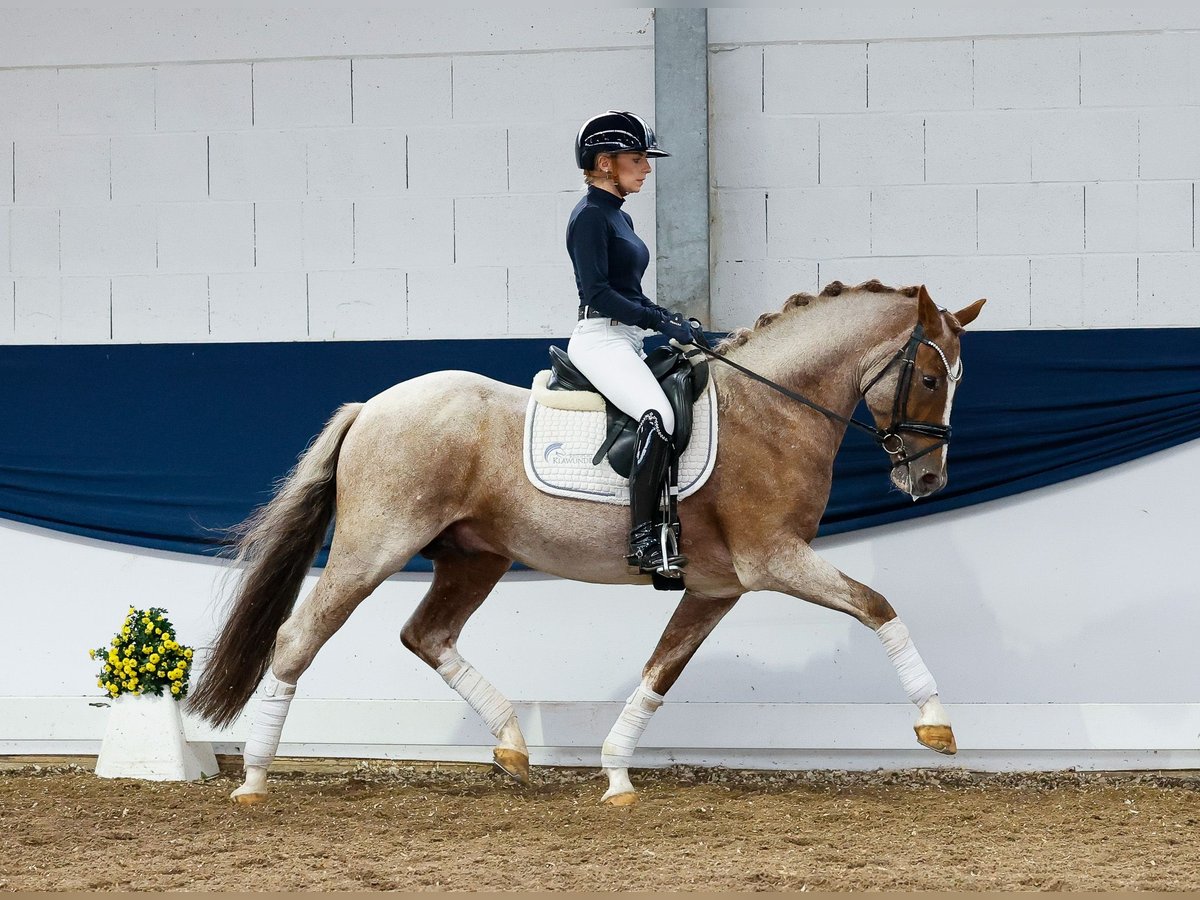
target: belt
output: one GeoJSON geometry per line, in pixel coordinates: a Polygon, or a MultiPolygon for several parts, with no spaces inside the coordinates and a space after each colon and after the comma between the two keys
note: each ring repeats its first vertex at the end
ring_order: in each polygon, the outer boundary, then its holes
{"type": "Polygon", "coordinates": [[[609,317],[603,313],[586,305],[579,307],[577,320],[590,319],[609,319],[609,325],[615,325],[621,324],[617,319],[609,317]]]}

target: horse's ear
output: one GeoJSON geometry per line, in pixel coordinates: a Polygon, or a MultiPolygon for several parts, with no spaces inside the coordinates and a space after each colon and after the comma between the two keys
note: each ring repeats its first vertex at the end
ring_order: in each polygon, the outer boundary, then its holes
{"type": "Polygon", "coordinates": [[[923,326],[926,333],[932,335],[940,333],[942,329],[942,322],[939,309],[930,296],[924,284],[919,286],[918,297],[918,321],[923,326]]]}
{"type": "Polygon", "coordinates": [[[951,323],[953,330],[957,332],[962,330],[968,325],[976,319],[979,313],[986,302],[986,299],[980,299],[954,314],[951,323]]]}

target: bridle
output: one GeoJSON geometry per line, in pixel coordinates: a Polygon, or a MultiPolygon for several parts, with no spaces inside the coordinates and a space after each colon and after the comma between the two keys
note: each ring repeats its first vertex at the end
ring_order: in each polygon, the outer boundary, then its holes
{"type": "MultiPolygon", "coordinates": [[[[893,402],[891,421],[886,429],[881,429],[851,417],[846,417],[778,384],[715,352],[706,344],[694,343],[697,350],[712,359],[720,362],[833,420],[867,433],[886,453],[895,458],[892,469],[904,466],[948,444],[951,436],[951,426],[939,423],[905,419],[917,352],[922,344],[934,350],[942,361],[949,382],[958,382],[963,376],[963,367],[961,357],[952,368],[944,351],[926,335],[923,325],[918,321],[905,346],[896,352],[858,393],[863,399],[894,365],[900,363],[901,369],[893,402]],[[936,442],[914,454],[908,454],[904,438],[905,434],[933,438],[936,442]]],[[[699,322],[693,319],[694,331],[700,333],[699,322]]]]}

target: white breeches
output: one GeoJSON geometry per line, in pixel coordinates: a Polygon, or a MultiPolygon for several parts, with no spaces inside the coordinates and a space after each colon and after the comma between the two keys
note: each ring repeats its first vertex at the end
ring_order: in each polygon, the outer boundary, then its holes
{"type": "Polygon", "coordinates": [[[668,432],[674,432],[674,414],[665,394],[644,362],[643,329],[623,324],[611,325],[609,319],[583,319],[578,322],[568,343],[568,357],[593,385],[618,408],[636,421],[647,411],[652,409],[658,412],[668,432]]]}

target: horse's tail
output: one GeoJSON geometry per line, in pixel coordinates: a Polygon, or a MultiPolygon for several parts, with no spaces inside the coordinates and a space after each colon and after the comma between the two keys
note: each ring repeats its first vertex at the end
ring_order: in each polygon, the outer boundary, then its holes
{"type": "Polygon", "coordinates": [[[343,439],[360,412],[362,403],[348,403],[339,408],[279,487],[274,498],[230,532],[236,540],[236,564],[246,567],[227,617],[187,706],[215,726],[230,725],[246,704],[269,666],[276,634],[293,607],[302,582],[322,544],[335,511],[337,462],[343,439]]]}

